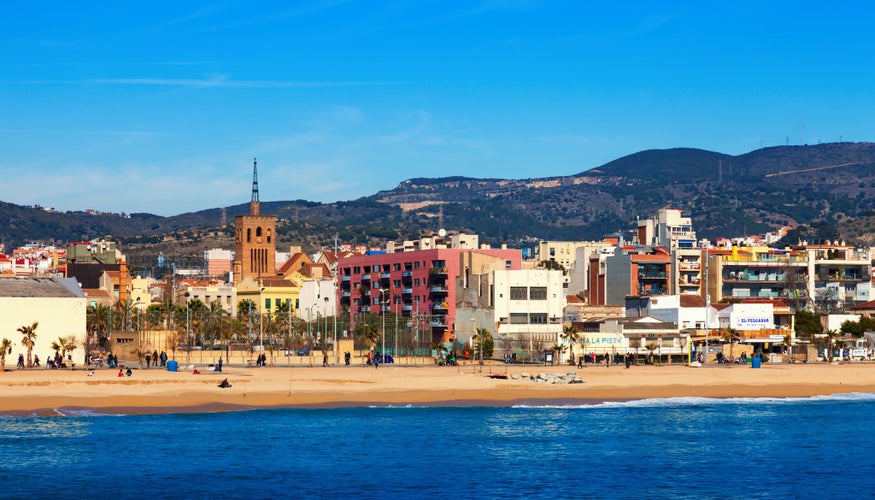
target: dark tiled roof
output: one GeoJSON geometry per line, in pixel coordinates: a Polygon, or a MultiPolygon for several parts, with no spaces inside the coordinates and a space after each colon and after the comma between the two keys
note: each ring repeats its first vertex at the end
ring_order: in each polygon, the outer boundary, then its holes
{"type": "Polygon", "coordinates": [[[0,279],[0,297],[11,297],[15,298],[34,297],[75,297],[82,298],[84,295],[75,280],[64,278],[7,278],[5,279],[0,279]]]}

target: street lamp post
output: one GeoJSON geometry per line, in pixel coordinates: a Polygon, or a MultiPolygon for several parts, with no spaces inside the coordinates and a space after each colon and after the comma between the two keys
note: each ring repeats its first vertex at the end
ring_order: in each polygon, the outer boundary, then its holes
{"type": "Polygon", "coordinates": [[[385,302],[384,297],[385,297],[384,293],[388,290],[380,288],[380,311],[382,328],[381,339],[381,356],[385,356],[385,316],[383,308],[385,302]]]}
{"type": "Polygon", "coordinates": [[[479,351],[479,358],[480,370],[482,374],[483,368],[483,340],[484,342],[483,336],[479,334],[477,326],[477,322],[476,318],[472,318],[471,321],[473,326],[474,332],[478,337],[479,351]]]}
{"type": "Polygon", "coordinates": [[[190,303],[190,293],[186,291],[184,295],[186,298],[186,303],[187,337],[187,344],[188,348],[186,352],[186,363],[190,363],[191,343],[191,326],[190,303]]]}
{"type": "Polygon", "coordinates": [[[307,314],[308,322],[307,320],[308,328],[308,354],[310,362],[310,366],[312,367],[312,329],[311,325],[312,319],[312,314],[313,308],[318,306],[318,303],[315,303],[308,307],[308,316],[307,314]]]}

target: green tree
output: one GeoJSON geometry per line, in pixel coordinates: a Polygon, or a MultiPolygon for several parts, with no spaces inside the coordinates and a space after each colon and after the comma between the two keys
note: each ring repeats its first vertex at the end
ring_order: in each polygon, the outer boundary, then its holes
{"type": "Polygon", "coordinates": [[[803,309],[801,309],[796,311],[794,315],[796,336],[799,338],[811,339],[813,335],[819,334],[823,332],[823,327],[817,314],[803,309]]]}
{"type": "Polygon", "coordinates": [[[36,336],[37,338],[36,330],[38,326],[38,322],[34,322],[31,326],[23,325],[16,330],[23,335],[22,342],[21,342],[27,349],[27,366],[28,368],[32,367],[32,352],[36,336]]]}

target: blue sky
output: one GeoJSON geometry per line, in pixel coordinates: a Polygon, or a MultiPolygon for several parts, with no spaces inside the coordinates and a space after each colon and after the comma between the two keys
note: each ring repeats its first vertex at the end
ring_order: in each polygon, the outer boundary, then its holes
{"type": "Polygon", "coordinates": [[[517,178],[572,175],[644,149],[690,146],[736,155],[766,146],[840,141],[872,141],[875,135],[873,8],[861,3],[726,1],[581,2],[559,0],[405,1],[224,1],[210,2],[14,2],[0,19],[0,200],[20,204],[40,204],[62,210],[92,209],[169,215],[249,202],[252,158],[258,157],[261,201],[302,199],[326,202],[354,199],[393,187],[407,178],[455,176],[517,178]]]}

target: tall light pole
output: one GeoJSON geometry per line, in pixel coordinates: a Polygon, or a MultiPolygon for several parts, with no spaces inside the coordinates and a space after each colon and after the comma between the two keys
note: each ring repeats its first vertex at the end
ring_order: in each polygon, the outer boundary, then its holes
{"type": "Polygon", "coordinates": [[[708,244],[706,241],[705,248],[705,276],[704,282],[705,290],[705,301],[706,305],[705,314],[705,331],[706,335],[705,344],[705,354],[703,358],[703,364],[706,364],[708,360],[709,348],[709,326],[710,304],[710,293],[708,283],[709,256],[708,255],[708,244]]]}

